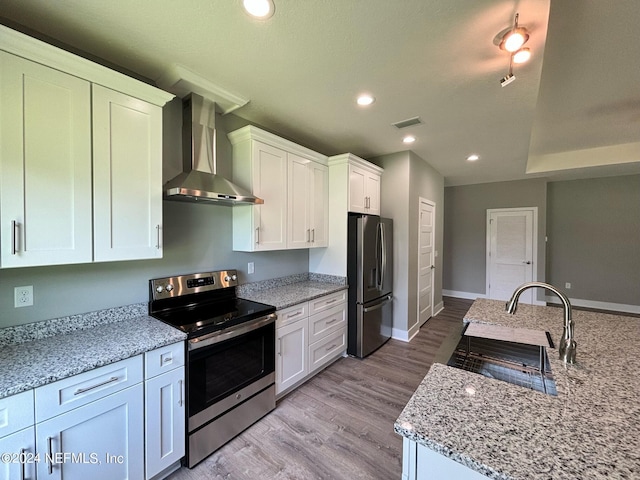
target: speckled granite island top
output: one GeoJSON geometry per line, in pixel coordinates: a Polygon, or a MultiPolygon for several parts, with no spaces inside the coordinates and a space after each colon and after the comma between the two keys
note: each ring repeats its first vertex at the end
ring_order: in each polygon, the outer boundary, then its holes
{"type": "Polygon", "coordinates": [[[184,340],[187,336],[180,331],[146,315],[125,320],[94,326],[94,327],[11,345],[5,345],[0,348],[0,398],[12,395],[139,354],[166,345],[184,340]]]}
{"type": "MultiPolygon", "coordinates": [[[[636,366],[640,353],[640,318],[573,310],[577,347],[577,364],[566,366],[559,360],[557,350],[547,349],[558,392],[555,397],[436,363],[431,368],[394,425],[396,432],[491,478],[500,479],[640,479],[640,381],[636,366]]],[[[517,315],[505,313],[505,302],[477,299],[465,316],[465,321],[550,331],[556,346],[562,333],[562,309],[553,307],[519,305],[517,315]]]]}
{"type": "Polygon", "coordinates": [[[345,283],[329,282],[310,280],[297,281],[298,282],[281,285],[274,282],[270,285],[262,285],[263,288],[252,290],[246,289],[238,291],[238,296],[250,300],[275,306],[279,310],[348,288],[345,283]]]}

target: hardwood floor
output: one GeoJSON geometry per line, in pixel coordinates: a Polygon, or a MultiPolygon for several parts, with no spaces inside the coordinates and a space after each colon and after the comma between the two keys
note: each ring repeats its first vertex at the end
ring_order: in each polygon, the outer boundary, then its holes
{"type": "Polygon", "coordinates": [[[410,343],[391,339],[385,345],[365,359],[342,358],[281,400],[275,410],[224,446],[192,470],[183,468],[169,477],[173,480],[218,479],[247,480],[278,479],[401,479],[402,438],[393,432],[394,422],[427,372],[442,341],[448,334],[450,327],[461,321],[473,301],[445,297],[444,310],[426,323],[410,343]]]}

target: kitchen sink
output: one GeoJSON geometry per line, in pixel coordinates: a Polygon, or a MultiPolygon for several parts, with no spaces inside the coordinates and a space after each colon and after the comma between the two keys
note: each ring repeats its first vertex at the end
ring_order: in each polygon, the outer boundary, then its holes
{"type": "Polygon", "coordinates": [[[447,365],[513,384],[556,396],[557,392],[555,382],[552,376],[545,346],[539,345],[533,345],[515,342],[466,335],[462,335],[453,353],[449,359],[447,365]]]}

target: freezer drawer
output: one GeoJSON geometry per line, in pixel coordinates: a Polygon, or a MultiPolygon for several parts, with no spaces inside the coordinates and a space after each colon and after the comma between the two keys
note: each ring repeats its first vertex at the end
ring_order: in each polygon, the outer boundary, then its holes
{"type": "Polygon", "coordinates": [[[348,354],[363,358],[371,353],[381,346],[391,337],[393,308],[392,303],[393,296],[390,294],[363,305],[360,304],[356,305],[356,312],[355,318],[350,318],[348,336],[348,354]]]}

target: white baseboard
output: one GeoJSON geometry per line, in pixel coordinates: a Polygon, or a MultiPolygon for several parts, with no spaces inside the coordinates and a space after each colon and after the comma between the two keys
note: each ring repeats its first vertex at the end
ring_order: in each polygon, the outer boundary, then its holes
{"type": "Polygon", "coordinates": [[[486,298],[485,294],[467,292],[450,290],[443,290],[442,293],[443,296],[448,296],[457,298],[468,299],[474,300],[478,298],[486,298]]]}
{"type": "Polygon", "coordinates": [[[416,323],[415,325],[408,330],[409,331],[395,328],[392,329],[392,338],[398,340],[405,342],[410,342],[413,337],[419,333],[420,325],[416,323]]]}
{"type": "Polygon", "coordinates": [[[434,313],[433,314],[434,317],[438,315],[440,312],[444,310],[444,306],[443,302],[439,302],[441,303],[436,304],[433,310],[434,313]]]}
{"type": "MultiPolygon", "coordinates": [[[[574,306],[607,310],[615,312],[622,312],[640,314],[640,306],[597,301],[569,298],[570,302],[574,306]]],[[[561,304],[561,302],[556,296],[545,296],[547,303],[557,304],[561,304]]]]}

